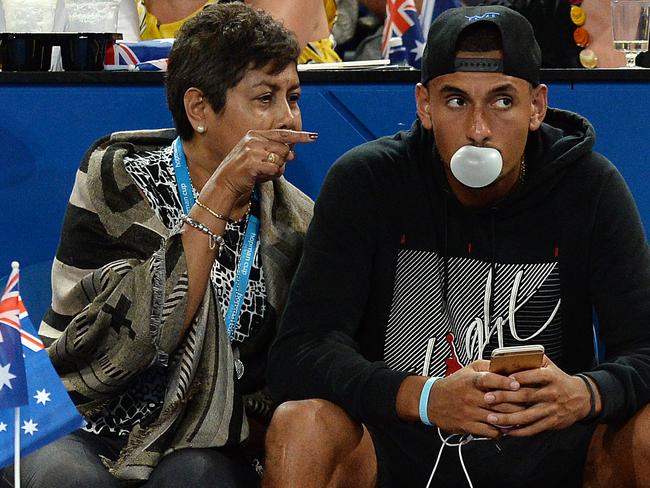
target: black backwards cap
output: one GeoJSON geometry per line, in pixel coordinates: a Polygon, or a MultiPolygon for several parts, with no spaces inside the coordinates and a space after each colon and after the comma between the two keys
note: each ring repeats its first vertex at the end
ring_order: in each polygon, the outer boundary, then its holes
{"type": "Polygon", "coordinates": [[[438,76],[461,71],[478,71],[497,72],[524,79],[536,85],[540,83],[541,50],[535,38],[532,26],[524,16],[509,8],[501,6],[478,6],[448,9],[435,19],[430,27],[422,61],[421,80],[423,84],[438,76]],[[479,22],[493,24],[500,30],[503,54],[503,60],[480,59],[482,60],[455,58],[458,37],[468,27],[479,22]]]}

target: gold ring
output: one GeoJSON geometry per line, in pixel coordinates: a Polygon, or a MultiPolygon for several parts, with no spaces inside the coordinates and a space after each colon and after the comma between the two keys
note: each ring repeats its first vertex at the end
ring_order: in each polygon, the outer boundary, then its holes
{"type": "Polygon", "coordinates": [[[277,160],[277,156],[275,153],[271,152],[270,152],[267,157],[266,160],[272,164],[276,164],[277,160]]]}

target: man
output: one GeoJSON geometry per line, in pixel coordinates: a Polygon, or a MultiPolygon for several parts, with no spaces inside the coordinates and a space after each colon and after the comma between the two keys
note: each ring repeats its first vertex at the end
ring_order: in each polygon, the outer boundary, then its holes
{"type": "Polygon", "coordinates": [[[595,134],[589,122],[575,114],[547,108],[547,87],[539,82],[541,53],[529,23],[514,10],[493,6],[448,10],[432,24],[424,56],[421,83],[416,86],[417,120],[409,131],[363,145],[344,155],[332,168],[321,191],[276,343],[271,349],[269,376],[272,393],[279,400],[294,400],[277,409],[267,440],[266,486],[424,487],[428,486],[580,487],[590,442],[592,459],[604,460],[597,470],[585,470],[587,486],[650,486],[648,434],[636,436],[650,417],[647,407],[625,426],[606,426],[629,419],[650,400],[650,253],[632,197],[614,165],[592,150],[595,134]],[[542,344],[546,352],[543,367],[505,375],[488,372],[490,352],[497,346],[542,344]],[[592,337],[592,309],[597,315],[606,357],[596,365],[592,337]],[[613,473],[611,453],[622,453],[622,473],[613,473]]]}

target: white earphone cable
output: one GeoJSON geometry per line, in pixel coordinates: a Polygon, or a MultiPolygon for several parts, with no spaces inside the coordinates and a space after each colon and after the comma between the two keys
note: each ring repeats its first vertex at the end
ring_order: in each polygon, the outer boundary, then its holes
{"type": "Polygon", "coordinates": [[[441,441],[441,445],[433,468],[431,474],[427,483],[426,488],[430,488],[431,484],[439,463],[443,450],[446,446],[453,447],[458,447],[458,453],[460,462],[470,488],[473,488],[473,484],[466,468],[462,454],[462,446],[463,446],[473,441],[491,440],[488,438],[477,438],[470,434],[452,434],[443,439],[443,437],[440,428],[436,428],[441,441]],[[450,441],[454,437],[458,437],[458,441],[454,442],[450,441]]]}

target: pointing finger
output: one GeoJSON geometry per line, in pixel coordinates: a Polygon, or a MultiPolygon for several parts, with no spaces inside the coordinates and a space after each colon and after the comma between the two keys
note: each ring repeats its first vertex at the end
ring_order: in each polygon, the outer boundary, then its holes
{"type": "Polygon", "coordinates": [[[318,134],[313,132],[301,131],[297,131],[286,129],[271,129],[267,130],[257,131],[259,135],[273,141],[286,144],[305,143],[311,143],[318,139],[318,134]]]}

